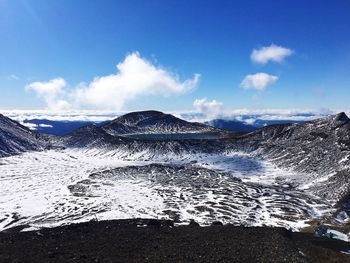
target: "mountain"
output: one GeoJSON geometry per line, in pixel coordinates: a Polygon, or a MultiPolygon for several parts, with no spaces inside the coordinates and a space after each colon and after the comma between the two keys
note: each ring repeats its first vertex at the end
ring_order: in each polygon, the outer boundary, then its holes
{"type": "Polygon", "coordinates": [[[162,112],[150,110],[151,111],[142,111],[129,113],[115,119],[105,125],[101,126],[103,130],[112,135],[118,135],[138,133],[140,134],[149,133],[169,134],[178,133],[223,133],[223,131],[209,126],[204,124],[188,122],[184,120],[178,118],[172,115],[163,113],[162,112]]]}
{"type": "Polygon", "coordinates": [[[13,120],[0,114],[0,157],[2,157],[17,154],[22,152],[36,150],[40,150],[48,144],[43,137],[24,126],[13,120]]]}
{"type": "Polygon", "coordinates": [[[237,131],[246,133],[251,132],[256,130],[257,128],[253,126],[240,121],[234,120],[215,119],[204,123],[211,126],[215,128],[233,131],[237,131]]]}
{"type": "Polygon", "coordinates": [[[328,171],[330,167],[334,167],[337,162],[350,153],[350,120],[344,112],[339,114],[301,124],[285,124],[271,125],[257,130],[247,135],[243,135],[241,141],[252,150],[260,149],[263,155],[268,155],[270,158],[275,157],[285,161],[296,160],[292,163],[299,167],[303,167],[303,164],[299,162],[303,159],[309,166],[311,161],[316,162],[318,168],[316,170],[328,171]],[[326,160],[321,158],[327,157],[326,160]],[[320,164],[321,159],[323,162],[320,164]]]}
{"type": "Polygon", "coordinates": [[[122,158],[130,156],[139,156],[140,159],[148,159],[157,158],[161,156],[171,159],[171,156],[178,156],[192,154],[205,153],[210,154],[223,152],[225,144],[221,141],[225,139],[217,140],[194,139],[172,140],[165,139],[153,140],[144,140],[134,139],[122,136],[112,135],[108,133],[101,127],[93,125],[82,127],[61,138],[61,144],[68,148],[93,149],[97,150],[98,154],[104,153],[110,151],[114,152],[113,154],[118,156],[118,158],[122,158]]]}
{"type": "Polygon", "coordinates": [[[297,172],[302,173],[315,174],[310,182],[309,187],[315,190],[318,194],[331,199],[337,199],[346,197],[349,193],[350,178],[349,174],[350,170],[350,120],[344,112],[339,114],[301,124],[287,124],[271,125],[260,129],[249,134],[243,136],[237,143],[242,150],[271,161],[281,167],[291,168],[297,172]]]}

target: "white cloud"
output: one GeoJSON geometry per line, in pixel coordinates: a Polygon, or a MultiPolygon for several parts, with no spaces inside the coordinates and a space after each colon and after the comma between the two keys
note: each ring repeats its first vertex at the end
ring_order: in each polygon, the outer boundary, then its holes
{"type": "Polygon", "coordinates": [[[40,124],[37,126],[44,128],[53,128],[53,126],[48,124],[40,124]]]}
{"type": "Polygon", "coordinates": [[[222,112],[223,104],[224,103],[215,100],[209,101],[208,102],[207,98],[202,98],[204,99],[196,99],[193,104],[194,107],[197,112],[202,113],[210,117],[214,117],[218,115],[222,112]]]}
{"type": "Polygon", "coordinates": [[[261,90],[259,91],[265,90],[268,86],[273,84],[274,83],[278,80],[278,77],[273,75],[270,75],[266,73],[257,73],[255,74],[251,74],[246,76],[242,81],[240,85],[242,88],[246,89],[250,89],[261,90]]]}
{"type": "Polygon", "coordinates": [[[25,122],[27,123],[21,122],[19,123],[22,124],[24,126],[25,126],[31,130],[36,130],[38,126],[36,125],[38,124],[31,123],[25,122]]]}
{"type": "Polygon", "coordinates": [[[62,99],[66,94],[67,93],[63,90],[67,85],[66,81],[62,78],[56,78],[46,82],[34,82],[29,84],[24,88],[28,91],[32,91],[36,92],[37,96],[42,99],[44,100],[47,105],[47,108],[53,110],[57,110],[66,109],[70,107],[69,103],[66,100],[62,99]]]}
{"type": "Polygon", "coordinates": [[[29,84],[26,89],[35,91],[40,98],[44,99],[50,109],[65,109],[68,107],[79,109],[80,108],[122,110],[126,102],[142,96],[156,95],[167,96],[183,94],[193,89],[198,83],[200,78],[200,74],[195,74],[193,78],[184,81],[180,81],[178,76],[160,67],[153,64],[140,56],[137,51],[126,56],[125,60],[117,65],[117,73],[109,75],[97,77],[89,84],[82,83],[68,92],[63,89],[67,86],[66,81],[60,77],[46,82],[37,82],[29,84]]]}
{"type": "Polygon", "coordinates": [[[283,47],[272,44],[272,45],[258,49],[254,49],[251,54],[251,60],[255,63],[261,64],[265,64],[271,61],[279,63],[283,62],[285,58],[293,54],[295,52],[294,51],[288,48],[283,47]]]}
{"type": "Polygon", "coordinates": [[[83,107],[94,108],[114,109],[118,110],[122,109],[125,103],[139,96],[156,95],[161,95],[166,97],[172,95],[177,95],[185,93],[189,91],[195,87],[199,81],[200,75],[196,73],[193,78],[181,82],[177,76],[162,68],[157,67],[145,59],[140,57],[139,53],[135,52],[126,56],[125,60],[117,65],[117,73],[110,75],[96,78],[88,85],[83,85],[76,90],[75,94],[76,102],[83,107]]]}

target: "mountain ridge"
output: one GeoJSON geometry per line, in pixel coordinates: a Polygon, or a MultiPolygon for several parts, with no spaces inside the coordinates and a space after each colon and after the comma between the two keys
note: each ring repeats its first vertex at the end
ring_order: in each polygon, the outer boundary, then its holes
{"type": "Polygon", "coordinates": [[[48,142],[44,138],[44,137],[37,133],[32,131],[28,128],[13,120],[1,114],[0,115],[0,157],[2,157],[21,153],[22,152],[34,150],[40,150],[47,146],[48,142]]]}

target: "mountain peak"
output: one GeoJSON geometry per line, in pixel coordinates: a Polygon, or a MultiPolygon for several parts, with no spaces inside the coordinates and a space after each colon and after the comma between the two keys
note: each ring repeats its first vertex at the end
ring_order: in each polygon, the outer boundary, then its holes
{"type": "Polygon", "coordinates": [[[128,113],[123,115],[116,119],[120,119],[121,117],[126,118],[134,117],[138,116],[142,116],[143,118],[147,118],[156,116],[165,115],[165,113],[159,111],[153,110],[147,110],[143,111],[137,111],[128,113]]]}
{"type": "Polygon", "coordinates": [[[334,114],[333,120],[335,121],[348,122],[350,120],[346,114],[344,113],[346,112],[341,112],[339,113],[335,115],[334,114]]]}

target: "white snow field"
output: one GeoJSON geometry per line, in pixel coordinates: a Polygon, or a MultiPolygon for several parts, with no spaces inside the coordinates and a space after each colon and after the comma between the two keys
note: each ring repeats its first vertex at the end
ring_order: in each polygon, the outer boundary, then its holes
{"type": "Polygon", "coordinates": [[[233,153],[225,155],[183,156],[171,160],[167,157],[152,160],[138,156],[123,158],[112,152],[101,153],[97,150],[50,150],[39,152],[30,152],[0,159],[0,231],[9,228],[21,225],[27,225],[32,228],[47,227],[92,220],[143,218],[174,219],[180,224],[193,219],[203,225],[219,220],[225,223],[242,224],[249,226],[269,225],[290,227],[296,229],[303,227],[308,219],[321,216],[331,211],[331,205],[287,184],[285,179],[294,176],[290,173],[277,168],[271,163],[259,160],[242,153],[233,153]]]}

